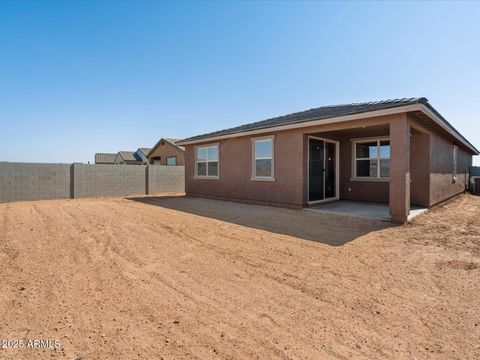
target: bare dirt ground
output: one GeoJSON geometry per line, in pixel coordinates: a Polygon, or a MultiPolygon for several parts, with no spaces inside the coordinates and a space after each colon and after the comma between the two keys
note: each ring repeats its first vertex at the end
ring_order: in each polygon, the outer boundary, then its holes
{"type": "Polygon", "coordinates": [[[60,349],[0,349],[0,358],[13,359],[51,358],[112,359],[231,359],[235,358],[282,359],[382,359],[387,358],[416,359],[480,359],[480,198],[465,195],[418,218],[411,225],[388,227],[382,223],[315,213],[178,197],[126,199],[93,199],[25,202],[0,204],[0,339],[60,339],[60,349]]]}

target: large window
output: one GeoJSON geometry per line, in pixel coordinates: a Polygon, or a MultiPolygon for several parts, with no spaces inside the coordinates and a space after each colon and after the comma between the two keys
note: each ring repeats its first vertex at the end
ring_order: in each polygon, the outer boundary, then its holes
{"type": "Polygon", "coordinates": [[[214,145],[202,146],[196,148],[196,177],[219,179],[219,148],[218,143],[214,145]]]}
{"type": "Polygon", "coordinates": [[[252,151],[253,155],[252,172],[252,180],[274,180],[274,137],[252,139],[252,151]]]}
{"type": "Polygon", "coordinates": [[[389,178],[390,174],[390,139],[375,139],[373,140],[360,140],[354,142],[354,168],[355,178],[378,179],[385,178],[389,178]]]}
{"type": "Polygon", "coordinates": [[[169,166],[176,166],[177,164],[177,160],[176,156],[170,156],[166,157],[166,165],[169,166]]]}

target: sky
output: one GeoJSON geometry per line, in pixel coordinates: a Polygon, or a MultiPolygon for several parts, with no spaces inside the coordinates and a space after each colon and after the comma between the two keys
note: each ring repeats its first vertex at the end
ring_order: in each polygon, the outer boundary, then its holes
{"type": "MultiPolygon", "coordinates": [[[[0,161],[43,162],[93,162],[95,152],[115,152],[153,146],[161,137],[182,138],[324,105],[407,97],[427,97],[433,106],[479,149],[480,142],[480,2],[141,2],[115,1],[37,2],[0,2],[0,161]]],[[[480,165],[478,155],[473,163],[480,165]]]]}

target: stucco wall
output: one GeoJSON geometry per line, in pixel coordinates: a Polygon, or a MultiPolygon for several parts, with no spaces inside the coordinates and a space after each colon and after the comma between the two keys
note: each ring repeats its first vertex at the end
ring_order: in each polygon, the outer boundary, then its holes
{"type": "Polygon", "coordinates": [[[177,166],[185,166],[185,152],[169,143],[165,141],[164,144],[160,144],[152,153],[149,157],[149,163],[153,165],[153,158],[160,157],[160,165],[166,165],[166,158],[172,156],[176,156],[177,160],[177,166]]]}
{"type": "Polygon", "coordinates": [[[383,202],[387,203],[389,200],[389,182],[380,180],[363,180],[353,179],[352,169],[353,149],[352,140],[357,139],[375,137],[389,137],[388,131],[382,130],[376,130],[365,132],[357,132],[353,131],[343,135],[340,139],[340,199],[349,200],[383,202]]]}
{"type": "Polygon", "coordinates": [[[429,190],[430,182],[429,172],[430,166],[430,144],[429,135],[413,131],[412,130],[411,141],[410,167],[411,175],[410,191],[411,197],[411,204],[421,206],[428,207],[430,203],[430,194],[429,190]]]}
{"type": "Polygon", "coordinates": [[[276,133],[274,151],[275,165],[275,181],[252,181],[252,146],[251,137],[242,137],[223,140],[219,142],[220,170],[218,180],[210,179],[194,179],[195,162],[195,146],[186,146],[186,181],[185,185],[187,194],[235,200],[239,201],[267,203],[272,205],[279,204],[295,207],[300,207],[303,203],[303,157],[302,153],[303,137],[301,133],[293,131],[276,133]]]}
{"type": "Polygon", "coordinates": [[[308,149],[307,145],[308,135],[318,135],[329,139],[341,141],[340,158],[340,197],[345,199],[388,202],[388,182],[350,182],[351,164],[351,149],[350,136],[365,137],[377,132],[385,136],[385,130],[357,130],[362,127],[385,125],[394,117],[384,116],[374,118],[337,124],[329,124],[299,129],[288,130],[274,133],[265,133],[260,136],[275,135],[275,182],[252,181],[252,150],[251,139],[256,136],[246,136],[222,140],[218,141],[220,149],[220,180],[194,179],[195,162],[195,146],[209,144],[209,142],[186,146],[186,181],[185,185],[187,194],[240,201],[297,207],[301,207],[307,204],[308,159],[307,155],[308,149]],[[336,130],[349,130],[351,135],[343,135],[336,130]]]}
{"type": "Polygon", "coordinates": [[[430,135],[430,206],[434,205],[440,202],[456,195],[464,191],[466,184],[468,184],[468,176],[469,168],[472,163],[472,156],[459,146],[457,160],[457,180],[453,182],[453,141],[441,135],[436,131],[432,131],[430,135]]]}
{"type": "MultiPolygon", "coordinates": [[[[266,182],[252,181],[252,149],[251,140],[256,135],[231,138],[212,142],[220,145],[220,180],[194,179],[195,146],[212,143],[207,142],[186,146],[185,185],[187,194],[249,202],[300,207],[307,204],[308,158],[308,135],[314,135],[340,142],[340,175],[339,194],[341,199],[366,201],[389,202],[391,184],[387,181],[364,181],[352,179],[352,138],[359,138],[383,136],[389,136],[389,122],[405,119],[406,115],[390,115],[341,123],[321,125],[272,133],[261,134],[261,136],[275,135],[275,182],[266,182]]],[[[412,128],[410,143],[410,201],[414,204],[429,206],[462,192],[466,181],[465,173],[471,163],[471,156],[459,147],[458,174],[457,182],[452,185],[452,157],[451,142],[436,130],[428,128],[424,134],[412,128]]],[[[427,123],[411,114],[408,118],[413,125],[428,127],[427,123]]]]}

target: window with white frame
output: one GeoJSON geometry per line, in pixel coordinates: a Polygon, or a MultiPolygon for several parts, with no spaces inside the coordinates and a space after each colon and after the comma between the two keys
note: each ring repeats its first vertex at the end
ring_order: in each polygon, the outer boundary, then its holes
{"type": "Polygon", "coordinates": [[[252,148],[253,157],[252,168],[252,179],[263,180],[274,180],[274,137],[252,139],[252,148]]]}
{"type": "Polygon", "coordinates": [[[389,178],[390,174],[390,139],[371,139],[369,140],[359,140],[354,142],[354,168],[355,178],[359,178],[376,179],[389,178]]]}
{"type": "Polygon", "coordinates": [[[175,166],[177,165],[176,160],[177,160],[176,156],[169,156],[167,157],[166,158],[166,165],[169,166],[175,166]]]}
{"type": "Polygon", "coordinates": [[[218,144],[214,144],[216,145],[200,146],[196,148],[196,177],[213,178],[219,178],[219,148],[218,144]]]}

